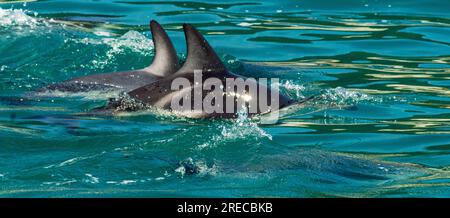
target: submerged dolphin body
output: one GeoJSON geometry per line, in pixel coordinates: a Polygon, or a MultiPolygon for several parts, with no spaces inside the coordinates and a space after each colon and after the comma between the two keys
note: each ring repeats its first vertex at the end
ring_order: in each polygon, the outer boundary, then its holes
{"type": "Polygon", "coordinates": [[[98,90],[106,90],[127,92],[134,89],[145,85],[172,74],[179,69],[179,63],[177,55],[173,45],[165,31],[156,21],[152,20],[150,24],[155,50],[155,55],[152,64],[148,67],[139,70],[91,75],[82,77],[74,78],[63,82],[50,85],[40,90],[41,91],[46,91],[79,92],[98,90]]]}
{"type": "Polygon", "coordinates": [[[216,165],[222,172],[227,174],[238,173],[265,173],[285,171],[297,171],[312,172],[316,175],[325,177],[324,179],[330,180],[330,174],[334,174],[334,178],[343,178],[357,180],[364,182],[372,180],[388,180],[395,176],[407,178],[409,176],[419,175],[424,172],[422,166],[405,163],[397,163],[374,159],[369,159],[363,156],[326,151],[315,148],[283,148],[277,151],[272,151],[268,154],[263,151],[259,154],[257,159],[250,158],[242,162],[232,163],[217,162],[214,160],[205,161],[200,163],[194,161],[190,158],[180,161],[175,165],[175,169],[182,168],[185,175],[197,175],[204,171],[205,165],[209,168],[214,167],[211,165],[216,165]]]}
{"type": "MultiPolygon", "coordinates": [[[[227,79],[247,79],[228,71],[215,52],[212,48],[199,32],[191,24],[183,24],[185,34],[187,47],[187,57],[183,66],[175,73],[162,79],[128,92],[128,97],[136,104],[122,103],[124,99],[114,100],[104,107],[93,110],[97,112],[102,111],[116,112],[125,111],[134,111],[149,107],[159,109],[168,110],[187,117],[196,118],[235,118],[242,108],[235,104],[233,104],[234,109],[225,113],[211,112],[206,112],[203,110],[173,108],[172,102],[174,98],[183,101],[190,101],[193,106],[198,106],[199,102],[195,102],[194,89],[199,88],[203,99],[213,91],[202,89],[204,87],[215,87],[217,83],[211,84],[208,79],[213,78],[225,84],[227,79]],[[180,78],[187,79],[191,85],[178,90],[172,90],[173,82],[180,78]],[[201,69],[201,85],[195,79],[201,69]]],[[[248,92],[248,86],[243,93],[228,93],[229,90],[223,92],[223,104],[227,104],[226,96],[234,95],[234,103],[237,103],[239,97],[247,96],[245,100],[248,105],[260,105],[251,103],[257,103],[263,99],[268,100],[265,102],[271,102],[272,97],[277,97],[278,101],[278,108],[274,109],[266,109],[258,107],[256,111],[247,113],[249,116],[268,113],[296,103],[299,103],[280,93],[276,92],[265,86],[261,86],[254,80],[248,80],[247,85],[257,85],[258,92],[248,92]],[[264,96],[260,98],[262,87],[266,91],[264,96]]]]}

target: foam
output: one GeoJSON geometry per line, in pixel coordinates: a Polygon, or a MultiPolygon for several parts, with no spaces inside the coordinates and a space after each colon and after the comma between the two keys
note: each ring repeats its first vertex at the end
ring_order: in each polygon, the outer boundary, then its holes
{"type": "Polygon", "coordinates": [[[45,20],[37,17],[38,13],[26,10],[20,9],[4,9],[0,8],[0,29],[7,28],[12,28],[16,30],[23,30],[25,29],[31,32],[36,29],[40,27],[48,27],[53,20],[45,20]]]}
{"type": "Polygon", "coordinates": [[[142,34],[136,31],[129,31],[118,38],[107,37],[93,38],[88,38],[88,37],[80,39],[79,38],[71,39],[67,39],[73,42],[82,44],[87,45],[105,45],[109,47],[104,58],[95,59],[91,62],[95,68],[103,69],[105,67],[114,60],[116,55],[119,54],[124,53],[127,49],[145,56],[150,56],[154,49],[154,45],[152,40],[146,37],[142,34]]]}

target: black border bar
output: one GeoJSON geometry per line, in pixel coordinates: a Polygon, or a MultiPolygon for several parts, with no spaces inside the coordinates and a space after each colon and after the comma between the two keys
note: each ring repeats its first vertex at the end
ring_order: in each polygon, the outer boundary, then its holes
{"type": "Polygon", "coordinates": [[[6,211],[16,214],[33,212],[37,214],[50,215],[54,214],[64,218],[64,214],[71,215],[79,215],[83,216],[96,214],[101,215],[110,214],[128,216],[133,215],[137,215],[145,217],[153,217],[152,215],[156,214],[172,216],[230,216],[242,215],[243,216],[273,216],[297,214],[306,214],[313,213],[314,217],[327,214],[335,215],[339,214],[344,215],[354,215],[361,211],[366,215],[377,215],[384,216],[390,214],[394,211],[402,214],[409,213],[416,214],[424,211],[435,212],[441,210],[446,213],[450,207],[450,199],[427,199],[423,198],[419,199],[343,199],[334,198],[328,199],[298,199],[276,198],[238,198],[234,199],[208,198],[132,198],[128,199],[116,198],[111,198],[101,199],[91,198],[79,199],[81,198],[55,199],[50,198],[44,199],[24,199],[12,198],[10,199],[0,199],[0,210],[2,213],[6,211]],[[201,205],[211,205],[207,215],[201,205]],[[196,208],[196,212],[188,212],[187,206],[192,209],[196,208]],[[180,207],[184,210],[180,213],[180,207]]]}

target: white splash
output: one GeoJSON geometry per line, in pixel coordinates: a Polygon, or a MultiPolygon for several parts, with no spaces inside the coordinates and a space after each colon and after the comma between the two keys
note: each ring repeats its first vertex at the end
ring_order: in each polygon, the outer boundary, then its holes
{"type": "Polygon", "coordinates": [[[0,7],[0,26],[5,27],[3,26],[23,25],[28,25],[30,26],[38,24],[37,19],[31,17],[27,15],[25,10],[19,9],[1,9],[0,7]]]}
{"type": "Polygon", "coordinates": [[[259,127],[256,122],[252,122],[252,120],[248,117],[247,110],[246,111],[245,109],[238,112],[238,118],[234,121],[234,125],[230,126],[222,126],[222,129],[221,134],[224,138],[229,139],[243,139],[252,136],[257,138],[261,138],[264,137],[270,139],[268,140],[272,140],[272,136],[259,127]]]}
{"type": "Polygon", "coordinates": [[[99,183],[99,178],[94,176],[91,174],[85,174],[85,175],[87,178],[83,180],[84,182],[89,183],[95,184],[99,183]]]}
{"type": "Polygon", "coordinates": [[[118,38],[107,37],[95,38],[69,39],[66,41],[72,41],[76,43],[80,43],[86,45],[105,45],[109,47],[104,57],[100,57],[96,60],[92,60],[92,64],[95,68],[102,69],[115,59],[115,56],[124,52],[127,50],[147,56],[151,54],[154,48],[153,41],[142,34],[136,31],[130,31],[118,38]]]}
{"type": "Polygon", "coordinates": [[[90,38],[76,39],[72,39],[73,41],[87,45],[106,45],[111,48],[108,53],[112,55],[123,52],[125,49],[129,49],[134,52],[140,53],[146,55],[150,54],[154,48],[152,40],[148,38],[142,34],[136,31],[129,31],[118,38],[105,37],[103,38],[90,38]]]}
{"type": "Polygon", "coordinates": [[[132,184],[138,182],[135,180],[124,180],[122,181],[118,184],[125,185],[132,184]]]}
{"type": "Polygon", "coordinates": [[[195,161],[190,157],[183,161],[186,163],[173,170],[177,173],[183,178],[186,174],[186,167],[184,166],[188,165],[195,168],[197,172],[196,175],[199,176],[209,176],[207,175],[213,176],[217,174],[219,170],[217,165],[213,164],[212,166],[208,166],[203,160],[195,161]]]}
{"type": "Polygon", "coordinates": [[[240,26],[247,27],[249,26],[252,26],[254,24],[246,22],[242,22],[236,25],[240,26]]]}
{"type": "Polygon", "coordinates": [[[289,80],[287,81],[278,83],[278,86],[281,88],[283,88],[289,91],[291,91],[295,92],[296,98],[301,99],[306,97],[301,93],[304,92],[306,89],[307,88],[303,85],[297,84],[294,82],[289,80]]]}
{"type": "Polygon", "coordinates": [[[324,99],[328,101],[333,102],[338,105],[341,104],[343,105],[351,103],[352,104],[357,103],[363,101],[373,101],[377,102],[382,100],[381,99],[374,97],[358,91],[354,90],[350,90],[340,87],[336,87],[338,88],[328,89],[320,96],[324,99]]]}
{"type": "Polygon", "coordinates": [[[27,31],[32,32],[37,28],[42,26],[47,27],[52,20],[48,20],[48,21],[43,19],[37,18],[37,13],[26,10],[20,9],[4,9],[0,8],[0,28],[13,28],[16,30],[24,30],[25,27],[27,31]]]}
{"type": "Polygon", "coordinates": [[[205,142],[198,145],[197,146],[198,149],[213,148],[221,144],[231,141],[245,139],[245,140],[252,139],[258,140],[266,138],[267,139],[272,140],[272,136],[261,128],[256,121],[248,117],[247,110],[242,110],[237,113],[238,116],[237,119],[233,120],[232,123],[230,121],[220,122],[219,124],[215,123],[211,124],[211,129],[216,129],[220,131],[219,133],[216,133],[211,136],[208,141],[205,142]]]}

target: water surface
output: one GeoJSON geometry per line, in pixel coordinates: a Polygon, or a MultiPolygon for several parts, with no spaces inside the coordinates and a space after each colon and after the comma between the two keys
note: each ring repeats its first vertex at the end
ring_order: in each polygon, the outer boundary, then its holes
{"type": "Polygon", "coordinates": [[[337,197],[450,197],[450,133],[450,17],[448,11],[450,3],[436,0],[396,1],[347,0],[343,1],[201,1],[173,1],[164,3],[149,1],[8,1],[2,0],[0,7],[0,197],[337,197]],[[151,19],[157,19],[168,31],[181,57],[185,57],[185,42],[181,26],[185,21],[194,24],[206,37],[232,71],[247,76],[280,78],[283,91],[298,99],[313,95],[322,97],[284,116],[275,125],[260,125],[244,116],[235,121],[197,121],[150,113],[129,116],[97,117],[74,116],[103,104],[116,93],[93,92],[76,95],[54,92],[52,96],[32,95],[33,91],[46,85],[83,75],[141,68],[151,63],[154,51],[148,24],[151,19]]]}

